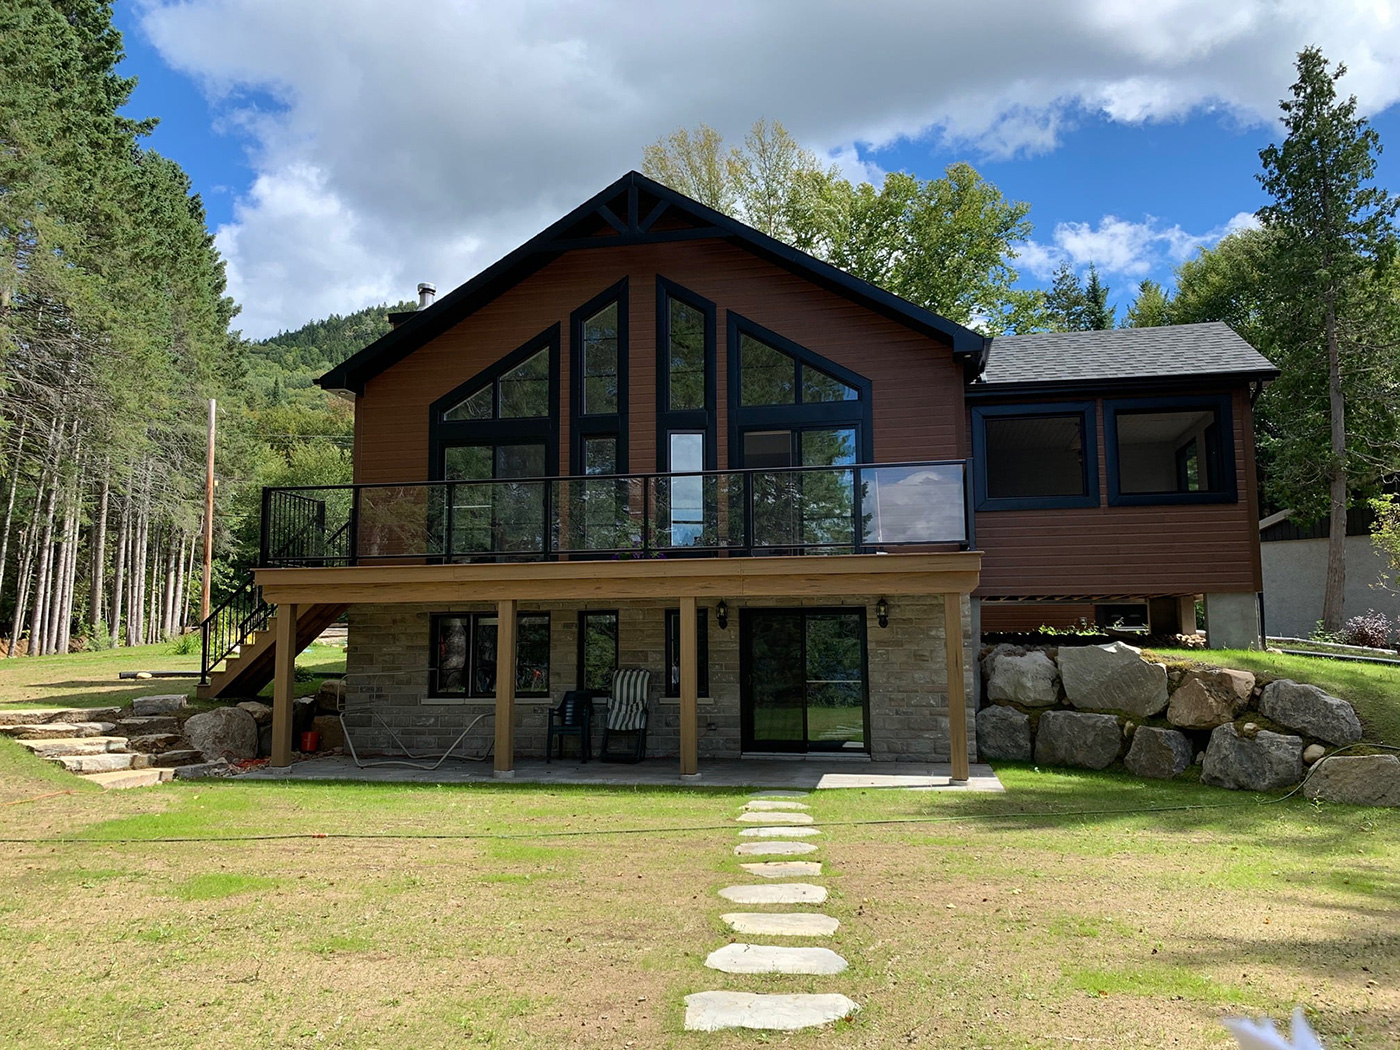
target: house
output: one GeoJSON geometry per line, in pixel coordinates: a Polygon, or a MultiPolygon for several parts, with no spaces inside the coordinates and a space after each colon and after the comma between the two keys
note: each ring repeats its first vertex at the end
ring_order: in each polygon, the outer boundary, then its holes
{"type": "Polygon", "coordinates": [[[347,704],[366,716],[358,742],[444,748],[475,723],[479,749],[494,740],[495,771],[509,776],[516,755],[543,753],[547,709],[574,686],[607,689],[615,667],[650,670],[650,751],[678,756],[681,775],[696,775],[702,758],[777,753],[952,761],[954,779],[967,777],[980,627],[1034,624],[1069,611],[1094,616],[1137,610],[1159,628],[1194,627],[1195,597],[1204,596],[1212,641],[1257,645],[1260,575],[1250,403],[1273,367],[1225,326],[988,339],[769,238],[633,172],[461,287],[424,306],[319,381],[355,400],[354,487],[265,492],[261,568],[207,629],[206,667],[263,626],[205,690],[219,696],[276,677],[274,764],[290,762],[292,659],[323,624],[349,611],[347,704]]]}

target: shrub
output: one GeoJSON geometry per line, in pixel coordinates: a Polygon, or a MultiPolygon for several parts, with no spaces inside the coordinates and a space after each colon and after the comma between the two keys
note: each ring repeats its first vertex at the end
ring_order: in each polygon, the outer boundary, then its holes
{"type": "Polygon", "coordinates": [[[194,655],[202,652],[202,635],[198,632],[189,632],[184,634],[170,637],[168,652],[173,655],[194,655]]]}
{"type": "Polygon", "coordinates": [[[1377,648],[1388,648],[1395,627],[1386,615],[1372,609],[1361,615],[1350,618],[1345,623],[1341,632],[1342,640],[1349,645],[1377,648]]]}

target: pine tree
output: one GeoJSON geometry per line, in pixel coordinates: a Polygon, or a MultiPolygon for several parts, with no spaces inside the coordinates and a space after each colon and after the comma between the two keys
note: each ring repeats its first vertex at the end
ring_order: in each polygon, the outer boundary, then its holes
{"type": "Polygon", "coordinates": [[[1081,327],[1087,330],[1102,330],[1114,327],[1116,310],[1108,304],[1109,288],[1101,282],[1096,266],[1091,262],[1084,288],[1084,305],[1081,327]]]}
{"type": "Polygon", "coordinates": [[[1075,270],[1067,263],[1061,263],[1053,273],[1051,287],[1045,297],[1045,309],[1049,326],[1054,331],[1069,331],[1082,330],[1085,326],[1085,318],[1088,305],[1084,288],[1075,270]]]}
{"type": "Polygon", "coordinates": [[[1160,284],[1150,279],[1144,279],[1139,286],[1137,296],[1127,310],[1123,323],[1123,327],[1156,327],[1171,324],[1171,302],[1160,284]]]}

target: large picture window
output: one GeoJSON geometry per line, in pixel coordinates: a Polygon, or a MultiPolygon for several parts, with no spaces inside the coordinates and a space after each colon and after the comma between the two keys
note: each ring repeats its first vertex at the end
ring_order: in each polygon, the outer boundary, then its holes
{"type": "MultiPolygon", "coordinates": [[[[657,470],[671,472],[712,470],[717,468],[716,391],[716,308],[713,302],[658,276],[656,313],[657,391],[657,470]]],[[[687,541],[683,536],[674,542],[683,546],[687,541]]]]}
{"type": "Polygon", "coordinates": [[[616,610],[603,611],[584,611],[579,614],[577,688],[594,690],[600,695],[609,695],[612,688],[613,673],[618,669],[618,614],[616,610]]]}
{"type": "Polygon", "coordinates": [[[973,410],[973,439],[979,510],[1098,506],[1097,433],[1093,425],[1094,407],[1092,402],[982,407],[973,410]]]}
{"type": "MultiPolygon", "coordinates": [[[[432,619],[430,694],[435,697],[494,697],[496,683],[498,619],[495,613],[439,614],[432,619]]],[[[516,696],[549,696],[550,621],[548,613],[518,613],[517,618],[516,670],[516,696]]]]}
{"type": "MultiPolygon", "coordinates": [[[[665,609],[665,628],[666,678],[664,696],[672,698],[680,696],[680,609],[665,609]]],[[[700,607],[697,611],[697,695],[705,697],[710,696],[708,644],[708,610],[700,607]]]]}
{"type": "Polygon", "coordinates": [[[1230,406],[1227,396],[1187,398],[1124,399],[1105,402],[1105,424],[1110,504],[1118,505],[1193,502],[1224,502],[1236,499],[1236,490],[1230,406]]]}
{"type": "Polygon", "coordinates": [[[625,473],[627,469],[628,359],[628,284],[626,278],[590,299],[571,314],[571,473],[575,475],[625,473]]]}

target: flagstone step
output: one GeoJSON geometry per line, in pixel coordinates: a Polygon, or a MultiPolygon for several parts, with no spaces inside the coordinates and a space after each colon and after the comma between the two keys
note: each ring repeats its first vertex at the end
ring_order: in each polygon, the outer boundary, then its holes
{"type": "Polygon", "coordinates": [[[720,918],[737,933],[752,936],[829,936],[835,933],[839,926],[839,921],[833,917],[815,913],[779,913],[756,912],[752,913],[725,913],[720,918]]]}
{"type": "Polygon", "coordinates": [[[97,736],[109,734],[116,727],[114,723],[106,722],[82,722],[62,723],[52,722],[47,723],[12,725],[0,725],[0,733],[20,739],[53,739],[97,736]]]}
{"type": "Polygon", "coordinates": [[[790,994],[782,995],[721,991],[709,991],[686,995],[685,1029],[691,1031],[715,1031],[733,1028],[761,1030],[791,1031],[828,1024],[861,1010],[859,1004],[845,996],[837,994],[790,994]]]}
{"type": "Polygon", "coordinates": [[[41,757],[57,757],[67,755],[91,755],[121,751],[127,747],[127,738],[118,736],[94,736],[82,738],[62,738],[42,740],[21,739],[16,742],[20,745],[41,757]]]}
{"type": "Polygon", "coordinates": [[[751,812],[784,811],[804,811],[810,808],[805,804],[789,800],[755,799],[745,803],[744,810],[751,812]]]}
{"type": "Polygon", "coordinates": [[[124,770],[96,773],[85,776],[84,779],[97,783],[105,789],[121,789],[151,786],[171,778],[174,771],[167,769],[150,768],[135,770],[124,770]]]}
{"type": "Polygon", "coordinates": [[[813,843],[778,840],[763,841],[742,843],[734,847],[734,854],[740,856],[787,856],[812,853],[817,851],[819,847],[813,843]]]}
{"type": "Polygon", "coordinates": [[[61,765],[70,772],[82,774],[91,774],[133,769],[146,769],[151,765],[148,756],[129,753],[110,752],[96,755],[70,755],[51,757],[50,761],[61,765]]]}
{"type": "Polygon", "coordinates": [[[0,723],[11,725],[40,724],[58,722],[80,722],[102,720],[114,720],[122,709],[118,707],[100,707],[76,709],[9,709],[0,707],[0,723]]]}
{"type": "Polygon", "coordinates": [[[762,790],[753,792],[751,797],[756,798],[802,798],[811,797],[809,792],[782,790],[762,790]]]}
{"type": "Polygon", "coordinates": [[[766,861],[740,864],[741,868],[749,873],[766,878],[778,878],[798,876],[820,876],[822,872],[821,862],[811,861],[789,861],[766,861]]]}
{"type": "Polygon", "coordinates": [[[833,975],[844,971],[848,965],[844,958],[827,948],[754,945],[742,943],[731,943],[711,953],[704,962],[707,967],[723,972],[740,974],[775,973],[794,975],[833,975]]]}
{"type": "Polygon", "coordinates": [[[821,836],[823,832],[813,827],[776,826],[747,827],[739,832],[741,837],[767,839],[794,839],[821,836]]]}
{"type": "Polygon", "coordinates": [[[823,887],[806,883],[785,883],[764,885],[737,885],[719,889],[719,895],[725,899],[739,904],[821,904],[827,900],[827,890],[823,887]]]}
{"type": "Polygon", "coordinates": [[[743,812],[735,819],[740,823],[764,825],[808,825],[814,823],[813,817],[805,813],[743,812]]]}

